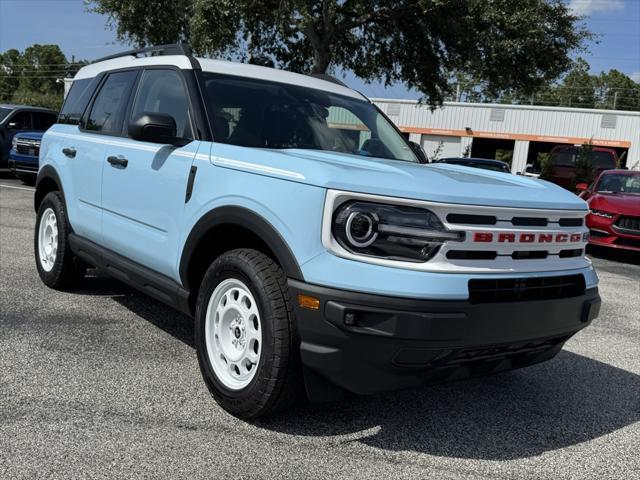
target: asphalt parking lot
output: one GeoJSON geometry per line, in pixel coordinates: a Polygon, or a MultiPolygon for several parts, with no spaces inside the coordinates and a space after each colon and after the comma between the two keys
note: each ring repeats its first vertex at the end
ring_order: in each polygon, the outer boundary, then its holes
{"type": "Polygon", "coordinates": [[[201,379],[194,350],[191,320],[113,280],[97,276],[89,277],[83,289],[69,294],[49,290],[39,281],[33,258],[33,190],[17,181],[0,177],[0,467],[0,478],[305,478],[569,479],[640,478],[640,257],[599,253],[594,258],[601,279],[602,313],[592,326],[570,340],[561,354],[551,362],[489,378],[363,398],[355,398],[320,406],[302,406],[276,418],[250,423],[237,420],[216,406],[201,379]]]}

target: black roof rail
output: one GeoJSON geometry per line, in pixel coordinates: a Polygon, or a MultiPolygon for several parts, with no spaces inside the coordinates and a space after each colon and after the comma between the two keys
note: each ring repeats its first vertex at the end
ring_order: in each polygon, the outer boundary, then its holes
{"type": "Polygon", "coordinates": [[[349,88],[345,83],[338,79],[330,75],[321,73],[310,73],[309,76],[323,80],[349,88]]]}
{"type": "Polygon", "coordinates": [[[176,44],[170,44],[154,46],[131,50],[103,57],[93,61],[90,63],[95,63],[127,56],[132,56],[136,57],[145,56],[183,55],[190,57],[192,56],[192,50],[186,43],[178,43],[176,44]]]}

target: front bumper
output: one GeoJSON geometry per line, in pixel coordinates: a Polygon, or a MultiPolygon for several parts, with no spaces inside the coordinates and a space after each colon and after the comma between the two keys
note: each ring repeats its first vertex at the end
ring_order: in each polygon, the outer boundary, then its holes
{"type": "Polygon", "coordinates": [[[589,214],[587,217],[587,226],[590,230],[589,244],[598,246],[624,250],[636,251],[640,252],[640,236],[622,231],[616,228],[615,223],[619,216],[617,215],[611,219],[604,218],[589,214]]]}
{"type": "Polygon", "coordinates": [[[8,161],[8,167],[13,173],[37,175],[39,167],[39,158],[36,156],[25,155],[17,153],[15,150],[11,150],[8,161]]]}
{"type": "Polygon", "coordinates": [[[599,315],[600,301],[597,288],[587,289],[580,295],[562,299],[473,304],[468,301],[434,301],[373,295],[316,286],[289,279],[301,340],[301,353],[309,397],[323,396],[318,391],[318,381],[358,394],[366,394],[482,375],[527,366],[550,359],[558,353],[567,339],[586,326],[599,315]],[[296,300],[299,293],[320,299],[320,307],[317,311],[301,308],[296,300]]]}

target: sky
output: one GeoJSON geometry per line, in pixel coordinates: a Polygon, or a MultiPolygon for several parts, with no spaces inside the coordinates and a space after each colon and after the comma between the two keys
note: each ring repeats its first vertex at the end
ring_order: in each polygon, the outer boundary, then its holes
{"type": "MultiPolygon", "coordinates": [[[[0,0],[0,52],[13,48],[23,50],[34,43],[47,44],[58,44],[68,58],[91,60],[129,48],[117,41],[115,32],[108,26],[106,17],[88,11],[82,0],[0,0]]],[[[574,11],[585,16],[587,27],[599,37],[589,44],[587,53],[580,54],[590,63],[593,73],[615,69],[624,72],[640,83],[640,0],[566,0],[574,11]]],[[[405,85],[397,85],[387,88],[380,84],[366,84],[348,72],[345,77],[345,83],[371,97],[404,98],[418,98],[420,94],[406,90],[405,85]]]]}

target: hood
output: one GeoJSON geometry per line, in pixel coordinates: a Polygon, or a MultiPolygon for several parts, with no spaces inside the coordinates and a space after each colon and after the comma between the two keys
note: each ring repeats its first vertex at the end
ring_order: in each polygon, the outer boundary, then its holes
{"type": "Polygon", "coordinates": [[[524,208],[587,210],[586,202],[567,190],[548,182],[528,177],[449,164],[421,164],[330,152],[295,149],[285,150],[246,149],[233,149],[233,160],[225,158],[226,145],[212,148],[212,154],[219,153],[222,157],[211,156],[213,162],[230,168],[249,169],[268,175],[281,177],[330,189],[447,203],[524,208]]]}
{"type": "Polygon", "coordinates": [[[30,139],[33,140],[41,140],[43,136],[44,132],[20,132],[15,135],[16,138],[30,139]]]}
{"type": "Polygon", "coordinates": [[[632,216],[640,216],[640,195],[626,194],[622,193],[614,194],[597,193],[589,199],[589,206],[592,208],[618,214],[632,216]]]}

